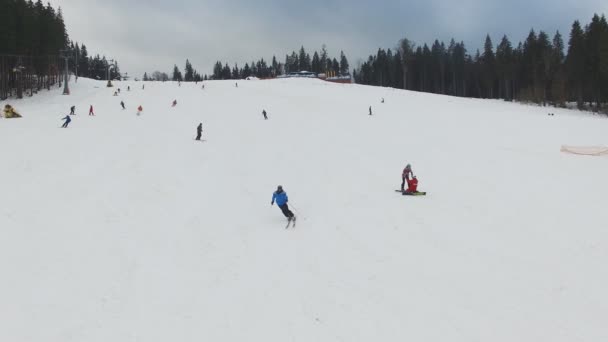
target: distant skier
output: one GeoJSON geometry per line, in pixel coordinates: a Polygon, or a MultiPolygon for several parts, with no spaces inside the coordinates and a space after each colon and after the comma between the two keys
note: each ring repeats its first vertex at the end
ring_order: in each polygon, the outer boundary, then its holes
{"type": "Polygon", "coordinates": [[[117,90],[117,91],[120,95],[121,90],[119,87],[117,90]]]}
{"type": "Polygon", "coordinates": [[[143,107],[140,105],[137,110],[138,110],[137,112],[137,116],[140,116],[141,115],[143,111],[143,107]]]}
{"type": "Polygon", "coordinates": [[[201,140],[202,132],[203,131],[202,128],[202,123],[200,123],[197,127],[197,135],[196,140],[200,141],[201,140]]]}
{"type": "Polygon", "coordinates": [[[203,91],[205,89],[205,85],[203,83],[202,87],[203,91]]]}
{"type": "Polygon", "coordinates": [[[118,96],[118,92],[116,90],[113,95],[114,96],[118,96]]]}
{"type": "Polygon", "coordinates": [[[265,120],[267,120],[268,119],[267,114],[267,113],[264,109],[262,113],[265,120]]]}
{"type": "Polygon", "coordinates": [[[177,100],[174,100],[172,104],[172,107],[175,107],[177,104],[177,100]]]}
{"type": "Polygon", "coordinates": [[[65,120],[65,123],[60,127],[63,128],[68,128],[68,126],[71,121],[71,119],[69,115],[68,115],[61,120],[65,120]]]}
{"type": "Polygon", "coordinates": [[[272,198],[271,205],[274,205],[275,201],[281,210],[284,215],[288,218],[288,223],[293,220],[295,222],[296,218],[294,214],[290,210],[288,206],[288,197],[286,193],[283,189],[281,185],[279,185],[276,190],[273,194],[272,198]]]}
{"type": "Polygon", "coordinates": [[[383,97],[381,100],[381,103],[385,103],[385,101],[383,97]]]}
{"type": "Polygon", "coordinates": [[[369,114],[371,117],[372,113],[372,108],[370,105],[369,110],[369,114]]]}
{"type": "Polygon", "coordinates": [[[142,90],[145,90],[145,84],[142,84],[142,90]]]}
{"type": "Polygon", "coordinates": [[[94,115],[94,110],[92,105],[90,105],[89,116],[94,116],[95,114],[94,115]]]}
{"type": "Polygon", "coordinates": [[[123,110],[127,109],[125,107],[124,101],[121,101],[120,104],[123,110]]]}
{"type": "Polygon", "coordinates": [[[236,88],[238,88],[238,82],[236,82],[235,85],[236,88]]]}
{"type": "Polygon", "coordinates": [[[402,179],[401,190],[403,193],[406,182],[410,183],[409,182],[410,178],[414,178],[413,172],[410,164],[407,164],[402,173],[402,179]]]}
{"type": "Polygon", "coordinates": [[[68,115],[76,115],[75,112],[76,107],[75,106],[71,106],[70,109],[70,114],[68,115]]]}
{"type": "Polygon", "coordinates": [[[127,91],[130,91],[130,86],[128,86],[127,91]]]}

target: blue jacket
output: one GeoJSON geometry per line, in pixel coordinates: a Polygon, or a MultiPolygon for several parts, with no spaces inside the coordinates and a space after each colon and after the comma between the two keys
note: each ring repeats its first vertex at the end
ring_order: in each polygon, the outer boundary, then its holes
{"type": "Polygon", "coordinates": [[[272,203],[274,203],[276,200],[277,205],[281,206],[287,203],[288,201],[288,197],[286,193],[287,192],[282,191],[284,192],[278,193],[279,192],[274,192],[272,199],[272,203]]]}
{"type": "Polygon", "coordinates": [[[61,120],[65,120],[67,122],[65,123],[69,123],[71,122],[71,118],[69,116],[69,115],[67,116],[61,120]]]}

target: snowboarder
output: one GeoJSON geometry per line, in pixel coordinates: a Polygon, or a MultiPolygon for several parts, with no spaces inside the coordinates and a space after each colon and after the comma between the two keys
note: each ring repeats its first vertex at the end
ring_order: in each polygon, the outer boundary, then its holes
{"type": "Polygon", "coordinates": [[[267,114],[267,113],[264,109],[262,113],[265,120],[267,120],[268,119],[267,114]]]}
{"type": "Polygon", "coordinates": [[[413,172],[410,164],[407,164],[402,173],[402,179],[401,190],[403,193],[406,182],[409,184],[410,177],[414,178],[413,172]]]}
{"type": "Polygon", "coordinates": [[[92,105],[90,105],[89,116],[94,116],[95,114],[94,115],[94,110],[92,105]]]}
{"type": "Polygon", "coordinates": [[[65,120],[65,123],[60,127],[63,128],[67,128],[69,124],[71,121],[71,119],[69,115],[68,115],[61,120],[65,120]]]}
{"type": "Polygon", "coordinates": [[[403,191],[402,192],[403,195],[426,195],[426,193],[424,192],[420,192],[417,190],[418,184],[418,180],[416,176],[413,176],[413,178],[407,181],[408,185],[408,189],[403,191]]]}
{"type": "Polygon", "coordinates": [[[124,101],[121,101],[120,104],[123,110],[127,109],[125,107],[124,101]]]}
{"type": "Polygon", "coordinates": [[[76,107],[75,106],[71,106],[70,109],[70,114],[68,115],[75,115],[75,111],[76,107]]]}
{"type": "Polygon", "coordinates": [[[288,206],[288,197],[286,193],[283,189],[281,185],[279,185],[276,190],[273,194],[272,198],[271,205],[274,205],[275,201],[285,216],[288,220],[288,224],[293,220],[295,223],[296,218],[294,214],[290,210],[288,206]]]}
{"type": "Polygon", "coordinates": [[[177,101],[175,99],[172,104],[172,107],[175,107],[177,105],[177,101]]]}
{"type": "Polygon", "coordinates": [[[372,108],[370,105],[369,110],[369,114],[371,117],[372,113],[372,108]]]}
{"type": "Polygon", "coordinates": [[[200,141],[201,140],[202,132],[202,123],[200,123],[197,127],[197,135],[196,140],[200,141]]]}
{"type": "Polygon", "coordinates": [[[137,116],[140,116],[141,115],[143,111],[143,107],[140,105],[137,110],[138,110],[137,112],[137,116]]]}

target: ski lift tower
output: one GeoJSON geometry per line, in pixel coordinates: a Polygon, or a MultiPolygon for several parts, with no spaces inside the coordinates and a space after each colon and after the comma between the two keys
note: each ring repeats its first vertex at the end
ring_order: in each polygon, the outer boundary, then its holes
{"type": "Polygon", "coordinates": [[[107,78],[108,84],[107,82],[107,87],[113,87],[112,83],[111,82],[110,75],[110,71],[113,66],[115,69],[115,64],[113,59],[112,59],[107,62],[106,61],[107,74],[107,78]]]}

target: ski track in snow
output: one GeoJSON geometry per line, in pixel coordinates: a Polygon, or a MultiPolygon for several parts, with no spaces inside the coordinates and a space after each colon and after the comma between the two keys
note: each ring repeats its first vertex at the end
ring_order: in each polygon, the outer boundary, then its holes
{"type": "Polygon", "coordinates": [[[69,96],[60,96],[61,88],[29,98],[9,101],[24,117],[20,119],[0,119],[2,174],[0,178],[0,322],[0,341],[24,342],[85,341],[350,341],[607,341],[608,262],[607,158],[560,154],[560,145],[607,145],[608,119],[572,111],[487,100],[465,99],[381,88],[293,79],[262,81],[217,81],[195,84],[156,83],[116,82],[122,93],[117,97],[100,82],[80,78],[69,96]],[[270,206],[272,191],[282,183],[298,214],[297,228],[288,230],[277,206],[270,206]],[[427,197],[405,197],[393,191],[399,187],[401,170],[410,162],[427,197]],[[58,129],[72,104],[78,111],[68,129],[58,129]],[[193,141],[198,123],[203,122],[203,142],[193,141]],[[95,107],[96,117],[86,115],[91,104],[95,107]],[[135,116],[138,105],[143,105],[143,115],[135,116]]]}

